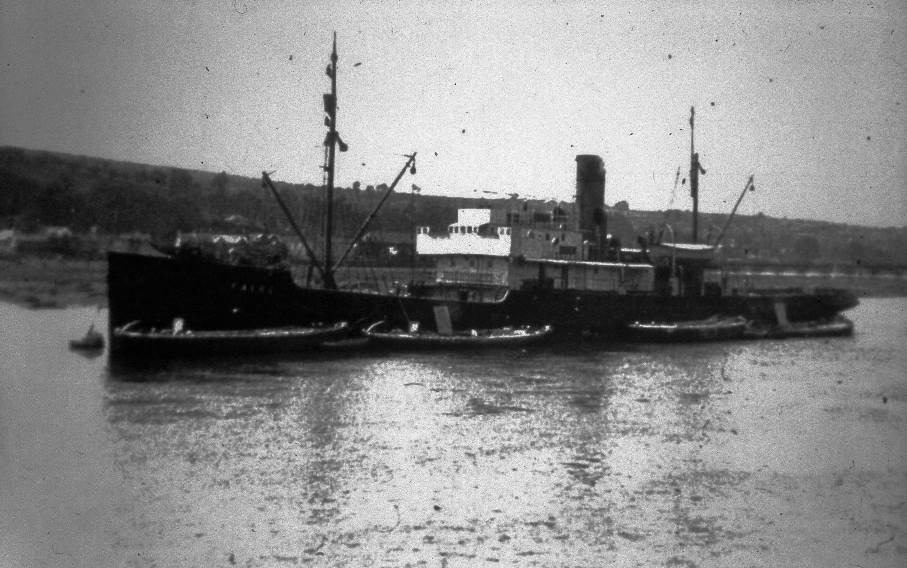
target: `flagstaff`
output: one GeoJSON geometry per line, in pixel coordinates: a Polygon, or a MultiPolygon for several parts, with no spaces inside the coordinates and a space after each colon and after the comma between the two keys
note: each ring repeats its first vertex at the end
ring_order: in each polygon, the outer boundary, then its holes
{"type": "Polygon", "coordinates": [[[699,162],[699,155],[695,152],[694,139],[694,125],[695,109],[691,105],[691,113],[689,121],[691,130],[690,134],[691,140],[690,180],[690,189],[693,202],[692,229],[692,243],[698,243],[698,196],[699,174],[705,174],[706,172],[699,162]]]}

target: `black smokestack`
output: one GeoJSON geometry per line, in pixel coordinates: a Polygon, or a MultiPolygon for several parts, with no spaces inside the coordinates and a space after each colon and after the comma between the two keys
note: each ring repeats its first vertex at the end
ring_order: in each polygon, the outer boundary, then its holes
{"type": "Polygon", "coordinates": [[[598,233],[605,234],[604,195],[606,172],[602,158],[597,155],[576,155],[577,166],[576,183],[577,229],[582,232],[588,237],[592,237],[598,233]]]}

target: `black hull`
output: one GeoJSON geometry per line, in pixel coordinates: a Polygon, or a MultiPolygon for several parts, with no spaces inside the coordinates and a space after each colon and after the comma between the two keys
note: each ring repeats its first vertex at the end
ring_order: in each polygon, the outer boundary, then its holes
{"type": "Polygon", "coordinates": [[[174,318],[182,318],[191,329],[246,329],[348,321],[355,328],[383,319],[393,322],[417,321],[430,328],[434,321],[434,306],[447,305],[454,328],[494,328],[529,325],[552,325],[556,333],[593,332],[618,335],[633,321],[677,321],[705,319],[714,316],[742,316],[751,321],[775,325],[778,303],[784,304],[790,322],[827,319],[858,304],[855,295],[845,290],[825,290],[810,293],[792,290],[733,296],[670,297],[651,294],[620,294],[552,289],[512,289],[498,302],[448,300],[420,294],[405,296],[354,291],[298,287],[286,270],[226,265],[199,260],[120,253],[109,253],[108,286],[111,329],[136,320],[155,327],[169,327],[174,318]]]}

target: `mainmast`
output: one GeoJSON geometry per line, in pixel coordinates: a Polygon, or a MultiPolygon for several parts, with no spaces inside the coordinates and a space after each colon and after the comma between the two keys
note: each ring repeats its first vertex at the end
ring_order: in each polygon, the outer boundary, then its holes
{"type": "Polygon", "coordinates": [[[699,155],[695,152],[694,139],[694,125],[695,109],[691,105],[691,114],[689,119],[691,132],[691,149],[690,172],[690,185],[693,202],[692,233],[692,243],[698,242],[698,197],[699,173],[705,174],[706,172],[702,167],[699,161],[699,155]]]}
{"type": "Polygon", "coordinates": [[[340,138],[336,129],[337,94],[336,89],[337,63],[336,32],[334,32],[332,51],[329,64],[326,71],[331,80],[331,93],[324,95],[325,124],[329,130],[324,142],[326,156],[323,168],[326,173],[325,193],[323,262],[324,270],[323,279],[325,288],[336,289],[332,266],[333,207],[333,199],[335,164],[335,153],[338,145],[341,152],[347,151],[347,146],[340,138]]]}

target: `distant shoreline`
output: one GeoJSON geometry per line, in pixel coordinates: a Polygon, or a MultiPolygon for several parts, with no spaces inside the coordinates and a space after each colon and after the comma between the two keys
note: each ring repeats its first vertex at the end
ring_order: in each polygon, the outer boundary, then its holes
{"type": "Polygon", "coordinates": [[[78,306],[90,306],[107,307],[107,291],[106,284],[107,264],[106,260],[84,260],[56,257],[16,256],[0,258],[0,301],[12,303],[35,309],[48,309],[78,306]]]}
{"type": "MultiPolygon", "coordinates": [[[[78,306],[95,306],[102,308],[107,306],[107,289],[106,284],[107,260],[83,260],[61,257],[18,256],[14,257],[0,257],[0,301],[11,303],[34,309],[51,309],[78,306]]],[[[750,283],[761,288],[807,286],[848,288],[862,297],[894,297],[907,296],[907,279],[896,279],[876,277],[825,279],[812,283],[803,278],[761,277],[750,283]]]]}

